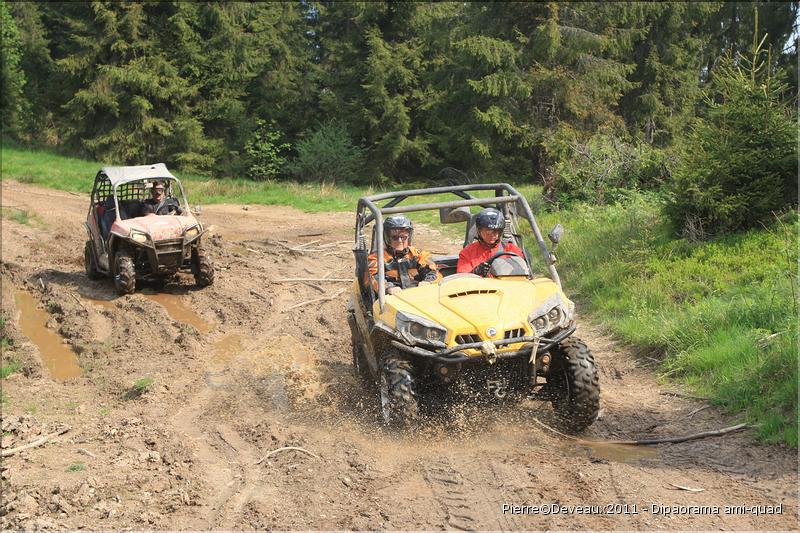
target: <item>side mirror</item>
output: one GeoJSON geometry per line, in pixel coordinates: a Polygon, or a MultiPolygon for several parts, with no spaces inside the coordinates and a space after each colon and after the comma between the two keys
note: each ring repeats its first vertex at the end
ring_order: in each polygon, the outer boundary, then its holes
{"type": "Polygon", "coordinates": [[[560,224],[556,224],[550,232],[549,231],[548,237],[554,245],[558,245],[562,236],[564,232],[564,228],[560,224]]]}
{"type": "Polygon", "coordinates": [[[449,224],[461,222],[465,222],[470,220],[471,214],[469,207],[447,208],[439,208],[440,223],[445,224],[449,224]]]}

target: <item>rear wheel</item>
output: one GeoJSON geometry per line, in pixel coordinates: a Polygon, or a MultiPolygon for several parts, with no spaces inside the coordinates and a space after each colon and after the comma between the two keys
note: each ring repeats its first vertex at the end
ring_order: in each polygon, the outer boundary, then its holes
{"type": "Polygon", "coordinates": [[[84,254],[85,268],[87,276],[90,280],[96,280],[102,278],[102,273],[98,270],[92,243],[91,241],[86,241],[84,254]]]}
{"type": "Polygon", "coordinates": [[[212,285],[214,281],[214,270],[213,263],[208,255],[200,248],[196,248],[192,250],[192,271],[196,284],[201,287],[204,287],[212,285]]]}
{"type": "Polygon", "coordinates": [[[134,292],[136,283],[136,275],[134,262],[128,251],[118,251],[115,256],[115,285],[117,292],[121,295],[129,294],[134,292]]]}
{"type": "Polygon", "coordinates": [[[389,356],[384,358],[380,376],[380,383],[379,390],[381,413],[385,424],[394,428],[410,428],[418,418],[418,404],[412,365],[410,361],[396,356],[389,356]]]}
{"type": "Polygon", "coordinates": [[[554,351],[553,366],[547,378],[547,383],[553,407],[563,428],[575,432],[581,431],[591,425],[597,417],[599,410],[600,391],[598,375],[593,356],[587,345],[575,337],[564,340],[554,351]]]}

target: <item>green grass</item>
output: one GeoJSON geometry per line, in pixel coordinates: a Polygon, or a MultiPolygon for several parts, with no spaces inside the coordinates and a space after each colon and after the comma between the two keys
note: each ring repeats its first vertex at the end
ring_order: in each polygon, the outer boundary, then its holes
{"type": "Polygon", "coordinates": [[[132,400],[140,397],[150,389],[154,383],[154,379],[150,377],[144,377],[135,381],[131,388],[127,390],[123,397],[127,400],[132,400]]]}
{"type": "MultiPolygon", "coordinates": [[[[307,212],[325,212],[338,211],[353,212],[360,196],[381,192],[372,188],[335,185],[329,183],[309,184],[269,180],[260,182],[242,179],[214,179],[183,173],[178,169],[171,169],[182,181],[191,205],[201,205],[225,203],[291,206],[307,212]]],[[[5,142],[2,146],[2,178],[68,191],[89,194],[97,171],[106,164],[67,157],[40,150],[29,149],[5,142]]],[[[539,187],[527,186],[519,190],[530,198],[539,198],[539,187]]],[[[434,222],[436,213],[419,213],[414,219],[420,222],[434,222]]],[[[452,194],[439,199],[454,199],[452,194]]],[[[437,201],[429,197],[424,202],[437,201]]],[[[412,184],[403,188],[412,188],[412,184]]]]}
{"type": "Polygon", "coordinates": [[[85,464],[81,462],[71,463],[67,468],[66,471],[71,472],[77,472],[84,471],[85,469],[85,464]]]}
{"type": "Polygon", "coordinates": [[[559,270],[567,291],[584,303],[592,316],[637,350],[664,356],[663,375],[680,381],[733,413],[743,412],[749,421],[758,425],[761,439],[797,446],[798,396],[797,350],[798,342],[797,317],[798,264],[797,237],[800,225],[795,214],[788,214],[768,228],[697,244],[673,238],[657,200],[635,196],[623,204],[609,207],[578,205],[569,210],[540,216],[544,228],[561,221],[567,231],[558,250],[559,270]]]}
{"type": "Polygon", "coordinates": [[[16,372],[20,370],[21,364],[17,359],[11,359],[6,362],[0,365],[0,379],[4,379],[16,372]]]}

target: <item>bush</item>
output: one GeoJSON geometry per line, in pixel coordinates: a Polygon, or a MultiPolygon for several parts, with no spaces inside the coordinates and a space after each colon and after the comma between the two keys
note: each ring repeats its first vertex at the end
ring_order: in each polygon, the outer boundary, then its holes
{"type": "Polygon", "coordinates": [[[277,131],[262,120],[257,120],[251,139],[245,143],[244,149],[250,161],[248,168],[248,177],[257,180],[266,180],[274,178],[280,174],[288,160],[281,154],[290,148],[290,144],[279,142],[282,136],[281,132],[277,131]]]}
{"type": "Polygon", "coordinates": [[[669,213],[675,224],[688,238],[702,238],[706,235],[728,233],[758,226],[773,218],[772,213],[797,203],[797,132],[792,110],[780,100],[787,86],[778,78],[770,76],[767,62],[756,59],[752,63],[740,57],[738,64],[726,56],[715,71],[711,89],[705,96],[707,105],[706,116],[697,120],[683,146],[681,162],[676,170],[669,213]]]}
{"type": "Polygon", "coordinates": [[[293,177],[299,181],[306,181],[359,183],[363,180],[366,151],[361,147],[354,145],[344,125],[336,121],[329,121],[322,125],[306,139],[297,144],[297,158],[289,164],[288,168],[293,177]]]}
{"type": "Polygon", "coordinates": [[[555,185],[557,201],[564,203],[577,200],[600,204],[605,204],[616,201],[626,196],[629,190],[653,189],[661,187],[667,180],[671,163],[667,152],[645,143],[631,143],[620,136],[606,132],[598,132],[587,140],[581,140],[568,133],[555,153],[558,158],[554,168],[556,177],[555,185]]]}

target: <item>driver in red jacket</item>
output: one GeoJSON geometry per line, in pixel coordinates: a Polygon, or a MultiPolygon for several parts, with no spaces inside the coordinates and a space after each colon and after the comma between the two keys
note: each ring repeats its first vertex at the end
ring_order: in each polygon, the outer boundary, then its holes
{"type": "Polygon", "coordinates": [[[483,277],[492,276],[489,272],[490,266],[486,261],[499,251],[502,244],[503,251],[512,253],[524,258],[524,252],[511,241],[501,242],[501,237],[505,224],[505,219],[501,212],[493,208],[485,208],[476,216],[477,240],[463,248],[459,255],[457,266],[457,273],[473,273],[483,277]]]}

